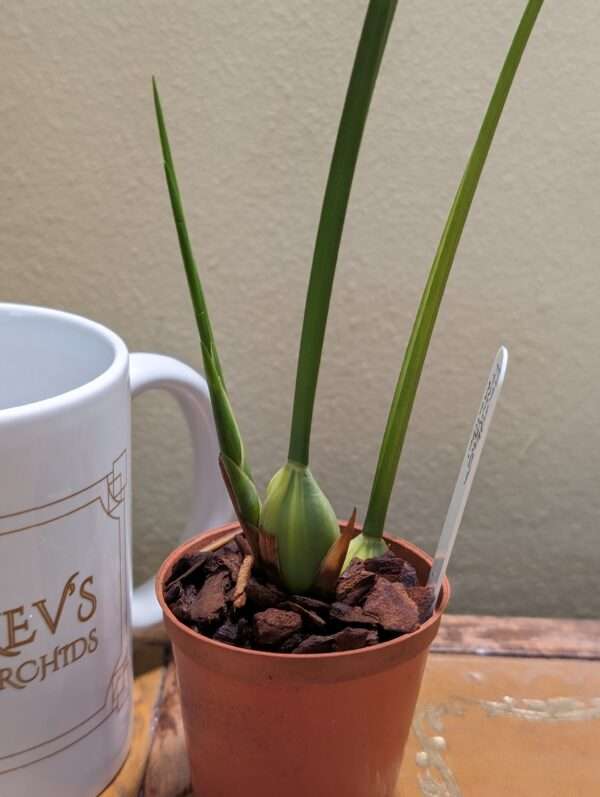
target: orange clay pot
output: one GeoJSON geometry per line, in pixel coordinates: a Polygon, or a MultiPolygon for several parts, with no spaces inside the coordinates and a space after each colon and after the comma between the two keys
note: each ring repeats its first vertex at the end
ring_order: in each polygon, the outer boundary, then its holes
{"type": "MultiPolygon", "coordinates": [[[[164,602],[163,587],[178,559],[237,527],[232,524],[196,537],[177,548],[165,561],[157,576],[157,593],[174,651],[195,797],[393,797],[429,649],[451,594],[446,579],[434,615],[415,632],[388,642],[355,651],[307,655],[271,653],[235,648],[201,636],[178,621],[164,602]]],[[[411,543],[387,537],[394,550],[416,567],[420,583],[425,583],[432,559],[411,543]]]]}

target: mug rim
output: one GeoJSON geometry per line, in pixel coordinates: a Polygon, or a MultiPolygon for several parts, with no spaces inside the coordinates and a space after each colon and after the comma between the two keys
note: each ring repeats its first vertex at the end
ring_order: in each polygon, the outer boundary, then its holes
{"type": "Polygon", "coordinates": [[[0,409],[0,423],[10,421],[29,419],[34,416],[68,410],[75,405],[90,399],[116,382],[128,368],[129,353],[126,344],[117,334],[104,325],[76,313],[40,306],[6,302],[0,302],[0,315],[13,312],[23,316],[44,317],[73,324],[102,339],[109,345],[112,351],[112,360],[106,368],[87,382],[55,395],[28,403],[0,409]]]}

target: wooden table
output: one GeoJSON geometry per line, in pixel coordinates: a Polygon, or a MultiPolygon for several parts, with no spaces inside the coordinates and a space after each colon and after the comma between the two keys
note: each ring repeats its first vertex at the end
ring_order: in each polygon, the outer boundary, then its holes
{"type": "MultiPolygon", "coordinates": [[[[594,797],[600,794],[600,757],[597,750],[600,737],[600,622],[459,616],[446,616],[429,660],[399,783],[397,797],[594,797]]],[[[133,748],[124,769],[102,797],[182,797],[191,793],[173,666],[167,665],[152,669],[136,679],[136,724],[133,748]]]]}

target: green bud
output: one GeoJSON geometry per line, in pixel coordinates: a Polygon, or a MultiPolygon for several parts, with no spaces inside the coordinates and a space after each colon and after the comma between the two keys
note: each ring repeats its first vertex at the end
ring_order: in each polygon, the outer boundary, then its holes
{"type": "Polygon", "coordinates": [[[388,546],[381,537],[369,536],[362,533],[351,541],[343,567],[342,572],[348,567],[353,558],[357,558],[364,560],[380,556],[384,554],[389,550],[388,546]]]}
{"type": "Polygon", "coordinates": [[[324,557],[339,535],[339,526],[334,510],[308,467],[289,462],[275,474],[268,485],[261,515],[261,528],[267,533],[277,537],[280,573],[284,584],[292,593],[304,593],[313,585],[324,557]]]}

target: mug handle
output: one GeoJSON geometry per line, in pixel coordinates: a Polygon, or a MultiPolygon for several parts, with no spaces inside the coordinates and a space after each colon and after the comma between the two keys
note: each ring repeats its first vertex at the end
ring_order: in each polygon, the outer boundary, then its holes
{"type": "MultiPolygon", "coordinates": [[[[131,353],[130,358],[130,389],[133,398],[147,390],[164,389],[176,399],[188,424],[194,455],[192,504],[189,518],[180,538],[184,540],[204,530],[224,525],[233,519],[233,509],[218,468],[219,446],[212,416],[211,404],[207,383],[201,375],[185,364],[171,357],[152,353],[131,353]]],[[[154,593],[154,581],[152,578],[133,590],[132,605],[132,627],[134,636],[143,637],[155,626],[162,622],[162,613],[154,593]]]]}

